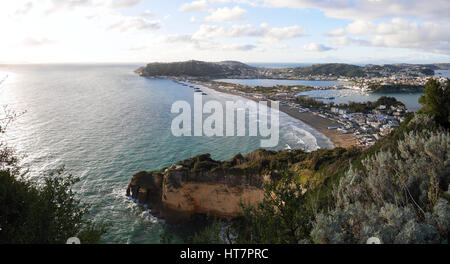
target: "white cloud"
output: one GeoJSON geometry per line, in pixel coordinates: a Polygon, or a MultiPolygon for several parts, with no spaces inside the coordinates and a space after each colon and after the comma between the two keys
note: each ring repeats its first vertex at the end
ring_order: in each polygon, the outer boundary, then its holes
{"type": "Polygon", "coordinates": [[[180,6],[179,10],[182,11],[206,11],[208,8],[208,2],[205,0],[197,0],[199,1],[195,1],[188,3],[186,3],[180,6]]]}
{"type": "Polygon", "coordinates": [[[284,40],[293,38],[300,37],[306,34],[305,30],[299,26],[294,26],[279,28],[272,27],[265,23],[260,26],[263,30],[264,34],[262,38],[264,42],[272,43],[282,41],[284,40]]]}
{"type": "Polygon", "coordinates": [[[256,45],[248,44],[232,44],[230,45],[224,45],[220,47],[224,50],[239,51],[249,51],[257,49],[257,47],[256,45]]]}
{"type": "Polygon", "coordinates": [[[140,14],[142,15],[140,16],[145,17],[153,17],[156,15],[154,14],[149,10],[146,10],[140,14]]]}
{"type": "Polygon", "coordinates": [[[262,42],[269,43],[273,43],[280,42],[285,40],[303,36],[306,31],[299,26],[292,26],[280,28],[272,27],[266,23],[260,25],[260,27],[255,27],[249,24],[247,25],[234,25],[231,27],[226,27],[214,25],[201,25],[198,31],[193,34],[193,39],[202,40],[206,39],[221,38],[251,37],[258,37],[262,42]]]}
{"type": "Polygon", "coordinates": [[[349,24],[346,28],[340,28],[328,33],[332,38],[333,43],[340,45],[351,45],[353,44],[367,46],[385,47],[406,48],[421,50],[428,50],[433,52],[450,54],[450,29],[449,25],[443,25],[439,23],[429,22],[420,23],[416,22],[412,22],[401,18],[395,18],[388,22],[381,22],[377,24],[371,22],[359,20],[349,24]]]}
{"type": "Polygon", "coordinates": [[[36,38],[28,37],[23,40],[22,44],[29,47],[37,47],[54,43],[55,42],[46,38],[36,38]]]}
{"type": "MultiPolygon", "coordinates": [[[[113,0],[112,3],[112,7],[117,8],[130,8],[135,6],[141,3],[144,0],[113,0]]],[[[79,0],[79,2],[83,2],[81,1],[79,0]]]]}
{"type": "Polygon", "coordinates": [[[139,60],[136,52],[131,54],[128,50],[138,43],[153,48],[154,31],[163,26],[160,21],[147,19],[139,14],[135,16],[123,15],[121,10],[113,7],[112,1],[86,0],[58,1],[54,0],[42,0],[37,4],[29,4],[30,0],[16,0],[14,1],[0,1],[0,25],[9,25],[2,28],[2,35],[6,36],[0,42],[0,60],[4,62],[55,62],[122,61],[139,60]],[[35,52],[38,47],[39,52],[35,52]]]}
{"type": "Polygon", "coordinates": [[[304,9],[307,8],[317,8],[324,12],[326,16],[336,18],[362,20],[360,19],[370,20],[378,18],[409,17],[420,18],[428,20],[450,20],[450,5],[448,0],[430,0],[426,1],[420,0],[380,0],[376,1],[372,0],[336,0],[332,1],[328,0],[255,0],[251,3],[262,5],[269,7],[287,7],[304,9]]]}
{"type": "Polygon", "coordinates": [[[28,2],[22,7],[18,7],[20,8],[16,10],[15,14],[16,16],[20,16],[25,15],[32,10],[33,6],[34,6],[32,2],[28,2]]]}
{"type": "MultiPolygon", "coordinates": [[[[205,23],[199,26],[196,31],[186,31],[194,25],[184,25],[175,12],[169,22],[181,24],[171,27],[179,30],[177,35],[166,36],[157,30],[166,24],[164,14],[151,9],[152,12],[141,9],[123,10],[141,4],[145,0],[15,0],[13,1],[0,1],[0,25],[8,25],[2,28],[3,39],[0,43],[0,60],[5,61],[25,61],[36,62],[61,61],[139,61],[145,58],[157,58],[161,60],[179,59],[187,57],[210,58],[233,58],[248,60],[262,60],[256,55],[263,47],[271,50],[263,55],[268,60],[285,60],[331,58],[329,54],[341,56],[340,60],[360,60],[368,50],[373,58],[389,57],[393,54],[407,58],[428,58],[443,61],[448,60],[450,52],[449,6],[448,1],[434,0],[425,1],[383,0],[314,0],[185,0],[186,4],[179,7],[182,11],[201,11],[205,13],[193,13],[196,23],[205,23]],[[327,17],[345,18],[349,21],[347,25],[327,33],[329,46],[360,46],[369,48],[341,49],[337,52],[304,52],[304,50],[323,51],[330,47],[320,44],[301,44],[295,57],[293,51],[297,44],[288,40],[304,36],[306,31],[301,26],[271,26],[267,24],[216,25],[204,20],[226,5],[230,11],[236,5],[249,12],[236,16],[222,16],[212,19],[218,23],[243,19],[247,17],[258,15],[259,9],[253,9],[248,5],[273,8],[273,16],[282,16],[285,10],[275,7],[315,8],[322,11],[327,17]],[[397,52],[386,48],[400,48],[397,52]]],[[[310,30],[313,36],[325,33],[316,30],[314,23],[310,30]]]]}
{"type": "Polygon", "coordinates": [[[191,43],[195,42],[195,39],[192,38],[192,35],[188,34],[180,34],[176,35],[171,35],[165,36],[165,38],[163,40],[168,43],[181,42],[186,42],[191,43]]]}
{"type": "Polygon", "coordinates": [[[251,25],[234,25],[231,27],[225,27],[214,25],[200,25],[200,28],[193,35],[193,39],[208,39],[225,37],[228,38],[234,37],[257,36],[262,36],[264,32],[260,29],[256,28],[251,25]]]}
{"type": "Polygon", "coordinates": [[[350,37],[344,36],[341,36],[330,39],[330,40],[334,45],[343,46],[356,45],[365,46],[369,46],[369,41],[362,39],[358,37],[350,37]]]}
{"type": "Polygon", "coordinates": [[[334,49],[331,47],[329,47],[319,43],[309,43],[303,47],[305,51],[314,52],[323,52],[328,51],[334,49]]]}
{"type": "Polygon", "coordinates": [[[251,4],[271,8],[283,7],[303,9],[314,8],[323,12],[325,16],[334,18],[354,20],[345,28],[338,28],[328,33],[333,43],[343,45],[358,45],[382,47],[394,47],[439,53],[450,54],[450,44],[448,38],[450,30],[450,4],[448,0],[375,0],[257,0],[248,0],[251,4]],[[383,19],[390,19],[390,22],[379,22],[383,19]],[[355,35],[365,37],[355,37],[355,35]]]}
{"type": "Polygon", "coordinates": [[[159,21],[154,20],[150,20],[140,17],[123,17],[123,19],[116,23],[111,25],[108,29],[113,30],[117,29],[118,30],[122,32],[128,31],[131,30],[156,30],[161,28],[161,22],[159,21]]]}
{"type": "Polygon", "coordinates": [[[218,9],[214,11],[208,16],[205,19],[206,22],[226,22],[233,21],[244,20],[244,16],[247,12],[246,10],[241,8],[237,6],[231,8],[226,7],[222,8],[218,8],[218,9]]]}
{"type": "Polygon", "coordinates": [[[186,34],[181,34],[179,35],[169,35],[163,38],[162,42],[173,45],[176,45],[177,43],[181,43],[186,46],[186,44],[198,50],[211,50],[236,51],[240,52],[245,51],[259,51],[263,50],[256,45],[252,44],[233,43],[232,44],[214,41],[210,39],[195,39],[192,35],[186,34]]]}

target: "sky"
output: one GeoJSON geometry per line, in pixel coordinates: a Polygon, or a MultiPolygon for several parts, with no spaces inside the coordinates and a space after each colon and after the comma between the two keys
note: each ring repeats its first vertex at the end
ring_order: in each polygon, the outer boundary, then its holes
{"type": "Polygon", "coordinates": [[[0,0],[0,63],[90,63],[101,62],[114,63],[161,62],[182,61],[191,59],[209,61],[236,60],[244,62],[321,63],[335,62],[350,63],[425,63],[450,62],[450,1],[446,0],[233,0],[31,0],[0,0]]]}

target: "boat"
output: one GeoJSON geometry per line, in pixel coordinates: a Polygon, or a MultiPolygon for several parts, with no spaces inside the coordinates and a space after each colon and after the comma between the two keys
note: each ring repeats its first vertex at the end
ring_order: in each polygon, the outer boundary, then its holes
{"type": "Polygon", "coordinates": [[[292,149],[287,143],[285,149],[286,150],[291,151],[292,149]]]}

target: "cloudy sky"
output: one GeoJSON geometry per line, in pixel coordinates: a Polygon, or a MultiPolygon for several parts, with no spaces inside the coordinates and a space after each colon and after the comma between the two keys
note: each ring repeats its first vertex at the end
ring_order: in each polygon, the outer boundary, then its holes
{"type": "Polygon", "coordinates": [[[245,62],[323,62],[375,63],[410,62],[415,63],[450,62],[450,1],[446,0],[241,0],[27,0],[1,0],[0,5],[0,63],[95,62],[131,62],[176,61],[194,59],[211,61],[228,60],[239,60],[245,62]]]}

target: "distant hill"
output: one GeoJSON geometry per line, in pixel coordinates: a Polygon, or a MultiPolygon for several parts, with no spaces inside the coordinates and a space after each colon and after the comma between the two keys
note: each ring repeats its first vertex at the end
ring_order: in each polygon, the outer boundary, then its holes
{"type": "Polygon", "coordinates": [[[247,75],[257,75],[257,68],[247,65],[243,63],[234,61],[212,62],[208,62],[189,60],[191,61],[167,63],[151,63],[144,67],[138,69],[137,72],[143,76],[153,77],[170,76],[178,76],[201,77],[212,77],[216,78],[225,77],[247,75]]]}
{"type": "Polygon", "coordinates": [[[299,67],[294,69],[295,72],[303,76],[312,75],[321,75],[336,76],[357,77],[361,77],[365,75],[363,67],[349,64],[329,63],[331,64],[320,64],[314,65],[307,67],[299,67]]]}
{"type": "Polygon", "coordinates": [[[422,66],[424,66],[428,67],[434,70],[450,70],[450,63],[436,63],[432,64],[426,64],[422,66]]]}
{"type": "Polygon", "coordinates": [[[394,74],[404,74],[412,76],[434,76],[434,70],[443,69],[448,69],[450,64],[446,63],[434,64],[393,64],[360,66],[340,63],[334,63],[318,64],[306,67],[284,68],[263,68],[250,66],[244,63],[236,61],[208,62],[191,60],[190,61],[166,63],[161,63],[157,62],[148,64],[144,67],[137,69],[136,72],[142,76],[149,77],[184,77],[207,78],[279,78],[294,79],[307,78],[312,76],[345,77],[371,77],[388,76],[394,74]]]}

